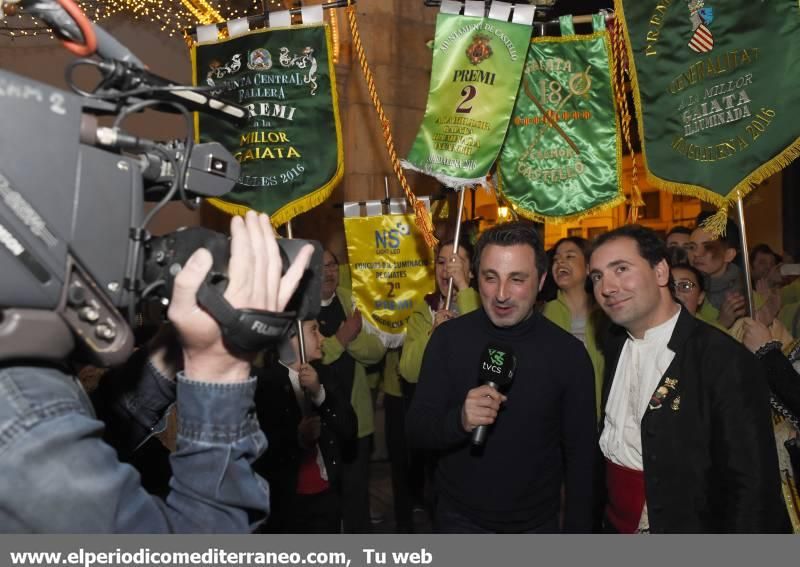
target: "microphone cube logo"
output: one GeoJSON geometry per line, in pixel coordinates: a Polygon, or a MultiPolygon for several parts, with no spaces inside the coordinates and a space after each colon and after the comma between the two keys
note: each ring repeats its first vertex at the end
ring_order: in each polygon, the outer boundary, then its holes
{"type": "Polygon", "coordinates": [[[506,353],[500,350],[490,348],[486,351],[488,354],[488,362],[485,357],[482,362],[482,368],[496,374],[502,374],[506,353]]]}
{"type": "Polygon", "coordinates": [[[489,353],[492,364],[498,366],[503,366],[505,356],[505,352],[494,349],[489,349],[489,353]]]}

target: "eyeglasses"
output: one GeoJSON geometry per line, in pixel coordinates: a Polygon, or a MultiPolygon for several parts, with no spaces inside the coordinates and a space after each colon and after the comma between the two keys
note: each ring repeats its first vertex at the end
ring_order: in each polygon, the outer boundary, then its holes
{"type": "Polygon", "coordinates": [[[693,282],[689,280],[679,280],[675,281],[673,286],[676,292],[683,293],[688,293],[692,291],[698,285],[693,282]]]}

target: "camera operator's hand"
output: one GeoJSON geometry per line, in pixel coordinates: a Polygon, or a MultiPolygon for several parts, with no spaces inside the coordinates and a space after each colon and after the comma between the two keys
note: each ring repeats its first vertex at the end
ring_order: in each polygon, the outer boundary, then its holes
{"type": "MultiPolygon", "coordinates": [[[[289,301],[311,259],[313,246],[304,246],[283,277],[281,257],[268,217],[249,211],[245,218],[235,216],[231,222],[231,256],[228,268],[229,283],[223,297],[236,309],[248,308],[281,312],[289,301]]],[[[250,364],[254,354],[231,353],[223,343],[221,331],[215,320],[197,304],[196,294],[212,265],[212,256],[206,249],[198,249],[189,259],[175,279],[173,294],[168,314],[176,329],[183,349],[184,370],[188,378],[199,381],[216,382],[234,382],[246,380],[250,374],[250,364]]]]}

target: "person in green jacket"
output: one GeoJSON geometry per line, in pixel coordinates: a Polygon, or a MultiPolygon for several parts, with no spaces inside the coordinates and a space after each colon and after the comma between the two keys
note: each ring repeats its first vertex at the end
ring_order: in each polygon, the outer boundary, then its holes
{"type": "Polygon", "coordinates": [[[441,242],[436,253],[435,273],[437,289],[415,305],[408,320],[406,336],[399,363],[399,371],[404,383],[404,397],[410,398],[418,380],[424,352],[431,334],[437,326],[457,316],[477,309],[480,304],[478,293],[470,285],[473,276],[470,267],[472,256],[472,245],[468,242],[459,242],[458,254],[453,253],[453,239],[441,242]],[[453,277],[453,293],[449,310],[444,308],[450,277],[453,277]]]}
{"type": "Polygon", "coordinates": [[[373,403],[365,367],[381,362],[386,350],[378,337],[368,333],[362,325],[362,316],[358,309],[354,309],[351,290],[339,286],[340,272],[338,259],[331,251],[325,250],[323,254],[323,279],[321,289],[322,306],[318,318],[321,333],[325,337],[322,344],[323,354],[322,363],[331,367],[343,391],[348,394],[357,418],[357,441],[342,448],[343,463],[342,474],[342,505],[343,527],[345,533],[367,533],[371,530],[369,500],[369,464],[375,428],[373,403]]]}
{"type": "Polygon", "coordinates": [[[565,237],[555,244],[551,271],[551,275],[558,288],[557,298],[545,304],[543,311],[545,317],[583,342],[591,360],[595,375],[595,395],[597,415],[599,419],[604,366],[604,360],[598,335],[607,320],[601,310],[597,309],[593,295],[587,289],[587,264],[589,248],[588,240],[579,237],[565,237]]]}

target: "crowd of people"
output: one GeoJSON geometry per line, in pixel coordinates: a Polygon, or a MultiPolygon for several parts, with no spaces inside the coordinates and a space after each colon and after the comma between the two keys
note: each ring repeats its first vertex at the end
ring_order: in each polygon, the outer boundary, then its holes
{"type": "Polygon", "coordinates": [[[387,420],[405,420],[404,462],[392,457],[393,490],[405,494],[421,494],[417,479],[423,478],[434,487],[426,503],[435,533],[556,532],[655,533],[710,532],[800,532],[800,496],[797,489],[800,398],[798,305],[800,281],[781,276],[782,257],[761,243],[751,250],[752,281],[744,282],[738,228],[731,220],[720,237],[703,226],[709,213],[702,213],[691,227],[675,226],[664,238],[641,226],[624,226],[589,242],[579,237],[563,238],[545,253],[538,232],[526,222],[497,225],[454,254],[449,240],[441,244],[437,257],[437,289],[412,315],[397,372],[406,393],[404,415],[387,414],[387,420]],[[516,355],[515,377],[507,389],[495,389],[478,381],[478,367],[486,345],[498,345],[516,355]],[[470,443],[474,428],[491,426],[485,447],[470,443]],[[445,310],[446,278],[453,275],[454,306],[445,310]],[[749,317],[746,286],[751,286],[756,308],[749,317]],[[420,460],[426,463],[428,474],[416,474],[420,460]],[[397,476],[407,485],[397,489],[397,476]]]}
{"type": "MultiPolygon", "coordinates": [[[[284,347],[256,355],[230,350],[214,321],[198,307],[193,296],[210,266],[209,255],[199,251],[178,276],[169,314],[175,333],[159,333],[120,370],[109,373],[88,400],[64,367],[31,363],[0,368],[1,469],[0,524],[4,531],[185,531],[283,533],[366,533],[370,531],[370,463],[376,431],[375,390],[381,390],[397,532],[419,530],[413,510],[422,506],[435,533],[779,533],[800,532],[800,498],[797,487],[800,397],[800,283],[782,275],[783,258],[764,244],[750,250],[752,281],[744,282],[737,226],[730,221],[723,237],[706,231],[702,214],[692,228],[675,227],[664,238],[640,225],[624,225],[593,240],[565,237],[546,252],[536,225],[521,220],[494,226],[473,240],[442,240],[435,253],[435,290],[413,308],[402,348],[388,349],[365,327],[350,290],[347,267],[329,250],[324,251],[319,318],[292,327],[284,347]],[[179,417],[175,450],[147,452],[174,403],[179,417]],[[748,314],[748,290],[754,295],[755,312],[748,314]],[[504,379],[485,378],[502,369],[504,379]],[[38,474],[18,475],[23,467],[38,474]]],[[[251,214],[232,222],[233,246],[227,299],[233,307],[282,311],[311,256],[307,250],[281,278],[277,248],[267,219],[251,214]]]]}

